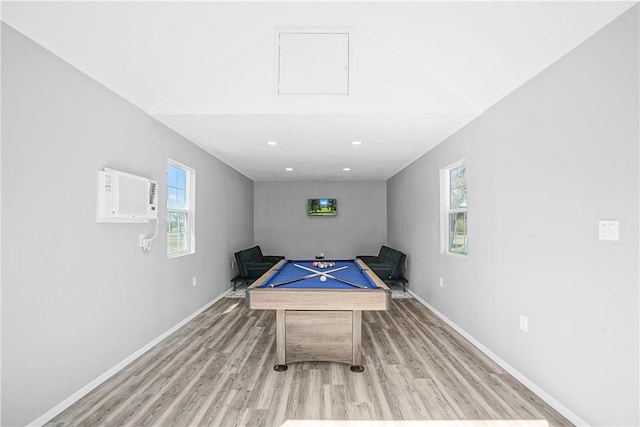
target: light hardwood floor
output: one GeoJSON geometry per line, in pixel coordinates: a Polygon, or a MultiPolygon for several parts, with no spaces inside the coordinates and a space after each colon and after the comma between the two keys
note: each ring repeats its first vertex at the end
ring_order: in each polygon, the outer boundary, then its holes
{"type": "Polygon", "coordinates": [[[365,373],[352,373],[347,364],[308,362],[290,364],[287,372],[275,372],[275,316],[273,311],[247,310],[242,299],[224,298],[51,421],[47,426],[197,426],[279,426],[288,419],[327,420],[547,420],[550,426],[569,426],[569,422],[414,299],[394,299],[389,312],[363,312],[362,359],[365,373]]]}

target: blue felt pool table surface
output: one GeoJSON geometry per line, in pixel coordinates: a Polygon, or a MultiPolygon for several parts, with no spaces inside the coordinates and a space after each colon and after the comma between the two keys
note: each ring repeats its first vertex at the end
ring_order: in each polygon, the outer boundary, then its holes
{"type": "MultiPolygon", "coordinates": [[[[274,285],[314,274],[314,272],[301,268],[295,265],[302,266],[318,272],[324,272],[343,280],[360,285],[369,289],[379,289],[374,282],[354,260],[318,260],[326,262],[335,262],[335,266],[323,268],[315,267],[311,264],[318,261],[308,260],[288,260],[280,269],[273,272],[259,287],[262,288],[268,288],[274,285]],[[343,268],[341,270],[333,271],[339,268],[343,268]]],[[[319,289],[361,289],[328,277],[326,281],[322,282],[319,275],[283,285],[276,288],[319,289]]]]}

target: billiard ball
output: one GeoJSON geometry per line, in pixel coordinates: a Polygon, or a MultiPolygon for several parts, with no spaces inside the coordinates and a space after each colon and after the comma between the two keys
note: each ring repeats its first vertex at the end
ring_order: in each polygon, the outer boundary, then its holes
{"type": "Polygon", "coordinates": [[[327,277],[323,275],[321,275],[320,280],[321,282],[325,282],[327,279],[327,277]]]}

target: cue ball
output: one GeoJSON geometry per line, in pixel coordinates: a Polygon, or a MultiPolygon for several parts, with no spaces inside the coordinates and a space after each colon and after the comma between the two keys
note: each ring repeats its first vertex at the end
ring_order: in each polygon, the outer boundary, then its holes
{"type": "Polygon", "coordinates": [[[326,276],[322,275],[320,278],[321,283],[322,282],[325,282],[327,280],[326,276]]]}

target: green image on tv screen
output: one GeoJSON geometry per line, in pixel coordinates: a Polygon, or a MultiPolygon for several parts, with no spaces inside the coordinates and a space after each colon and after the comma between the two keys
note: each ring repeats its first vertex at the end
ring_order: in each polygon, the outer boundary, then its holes
{"type": "Polygon", "coordinates": [[[337,215],[337,199],[322,198],[324,199],[308,199],[307,210],[309,216],[333,216],[337,215]]]}

